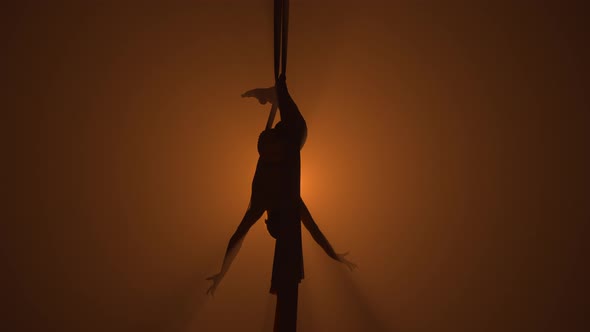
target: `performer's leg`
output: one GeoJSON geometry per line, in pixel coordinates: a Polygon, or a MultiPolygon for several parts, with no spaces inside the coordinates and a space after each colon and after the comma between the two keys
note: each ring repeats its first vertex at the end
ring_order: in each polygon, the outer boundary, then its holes
{"type": "Polygon", "coordinates": [[[277,291],[277,301],[275,317],[274,332],[296,332],[297,318],[298,294],[298,282],[294,282],[293,284],[283,287],[277,291]]]}

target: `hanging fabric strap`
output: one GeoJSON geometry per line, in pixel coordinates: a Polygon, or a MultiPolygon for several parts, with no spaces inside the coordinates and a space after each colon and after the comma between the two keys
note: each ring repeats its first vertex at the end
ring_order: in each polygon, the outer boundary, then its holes
{"type": "Polygon", "coordinates": [[[274,58],[275,80],[277,80],[280,74],[286,74],[287,56],[288,34],[289,0],[274,0],[274,58]],[[280,66],[281,72],[278,71],[280,66]]]}
{"type": "MultiPolygon", "coordinates": [[[[274,66],[275,84],[281,74],[286,74],[287,57],[288,27],[289,0],[274,0],[274,66]],[[281,71],[279,73],[279,67],[281,71]]],[[[277,105],[272,104],[266,127],[267,130],[271,128],[273,124],[277,109],[277,105]]]]}

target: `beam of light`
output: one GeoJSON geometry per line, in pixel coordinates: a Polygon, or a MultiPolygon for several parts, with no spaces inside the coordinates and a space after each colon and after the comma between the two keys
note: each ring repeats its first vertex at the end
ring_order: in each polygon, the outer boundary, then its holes
{"type": "Polygon", "coordinates": [[[349,298],[348,303],[353,303],[357,304],[356,308],[356,312],[361,320],[362,325],[368,331],[382,332],[391,331],[389,327],[385,325],[383,321],[373,310],[367,300],[366,295],[362,294],[361,290],[357,282],[353,278],[349,271],[339,268],[340,269],[332,268],[328,268],[330,276],[335,282],[339,284],[343,296],[349,298]]]}
{"type": "Polygon", "coordinates": [[[261,330],[263,332],[269,332],[273,330],[274,323],[274,319],[276,304],[276,296],[272,295],[268,294],[270,295],[267,295],[267,300],[265,308],[265,317],[263,322],[263,326],[261,330]]]}
{"type": "MultiPolygon", "coordinates": [[[[362,331],[387,332],[394,331],[391,327],[385,324],[383,319],[377,315],[359,286],[358,281],[354,280],[352,273],[363,273],[357,270],[352,272],[337,265],[338,263],[330,261],[329,264],[324,265],[319,271],[313,271],[313,274],[326,274],[331,283],[335,285],[339,295],[338,302],[347,305],[354,305],[348,308],[359,321],[355,322],[355,326],[362,326],[362,331]]],[[[309,251],[319,261],[326,261],[319,257],[320,251],[316,250],[309,251]]],[[[311,290],[305,293],[313,298],[314,292],[311,290]]],[[[313,310],[313,307],[307,308],[299,308],[305,310],[313,310]]],[[[313,299],[306,302],[313,303],[313,299]]]]}
{"type": "Polygon", "coordinates": [[[204,267],[200,267],[198,272],[194,271],[180,281],[175,284],[170,286],[157,302],[154,308],[145,319],[141,327],[141,331],[145,332],[152,331],[180,332],[189,331],[191,327],[198,317],[203,308],[210,299],[206,293],[205,293],[209,284],[205,287],[205,277],[201,271],[203,270],[212,271],[217,262],[212,259],[204,267]]]}

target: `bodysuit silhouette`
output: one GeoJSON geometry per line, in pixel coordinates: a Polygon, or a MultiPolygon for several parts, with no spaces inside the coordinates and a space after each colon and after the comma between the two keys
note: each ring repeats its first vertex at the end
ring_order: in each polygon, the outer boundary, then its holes
{"type": "Polygon", "coordinates": [[[285,193],[299,192],[291,189],[300,184],[294,182],[293,172],[299,172],[300,160],[299,153],[305,142],[307,134],[306,123],[297,106],[291,97],[286,86],[285,76],[281,75],[276,83],[276,87],[256,89],[244,93],[242,97],[255,97],[262,104],[269,102],[274,105],[278,102],[281,119],[274,128],[268,128],[260,134],[258,141],[259,158],[254,176],[249,206],[239,225],[229,241],[222,266],[221,271],[207,279],[214,282],[206,292],[212,295],[227,272],[240,247],[247,232],[261,217],[266,210],[268,217],[265,221],[269,232],[276,240],[276,244],[270,292],[274,294],[294,284],[298,284],[304,276],[299,220],[295,223],[289,221],[289,217],[284,202],[289,200],[299,202],[296,206],[302,222],[313,238],[323,249],[329,257],[346,265],[351,271],[357,266],[345,258],[348,253],[340,254],[336,253],[313,219],[312,216],[301,197],[286,197],[285,193]]]}

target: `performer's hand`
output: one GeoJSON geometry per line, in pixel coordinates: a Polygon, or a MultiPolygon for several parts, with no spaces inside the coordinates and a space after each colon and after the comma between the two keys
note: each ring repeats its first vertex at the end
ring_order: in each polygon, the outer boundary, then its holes
{"type": "Polygon", "coordinates": [[[272,104],[276,104],[277,101],[275,87],[270,87],[268,88],[260,88],[254,89],[247,91],[240,96],[245,97],[253,97],[257,98],[260,104],[266,104],[268,101],[272,104]]]}
{"type": "Polygon", "coordinates": [[[213,296],[216,289],[220,282],[223,277],[224,276],[220,273],[216,274],[205,279],[207,280],[211,280],[213,281],[213,285],[210,286],[206,293],[207,294],[213,296]]]}
{"type": "Polygon", "coordinates": [[[349,253],[347,252],[342,254],[337,254],[337,260],[342,263],[346,265],[349,269],[351,271],[352,271],[357,268],[357,265],[354,263],[345,258],[349,253]]]}

